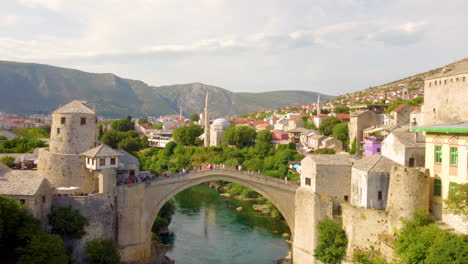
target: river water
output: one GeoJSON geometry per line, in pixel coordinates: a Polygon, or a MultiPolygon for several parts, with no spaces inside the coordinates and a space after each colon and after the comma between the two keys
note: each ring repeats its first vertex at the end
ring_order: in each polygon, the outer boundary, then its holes
{"type": "Polygon", "coordinates": [[[176,210],[169,228],[171,234],[168,239],[172,245],[166,255],[178,264],[270,264],[287,255],[289,246],[281,236],[285,232],[289,233],[289,229],[284,221],[279,220],[266,216],[259,215],[254,212],[248,202],[226,199],[220,196],[218,192],[202,184],[188,189],[176,195],[176,210]],[[242,212],[235,211],[238,206],[245,208],[242,212]]]}

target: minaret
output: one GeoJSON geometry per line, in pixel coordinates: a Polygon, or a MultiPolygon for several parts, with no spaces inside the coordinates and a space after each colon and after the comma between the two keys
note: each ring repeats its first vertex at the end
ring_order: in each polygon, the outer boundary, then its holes
{"type": "Polygon", "coordinates": [[[206,92],[205,104],[204,115],[205,120],[204,135],[204,145],[205,147],[209,147],[209,138],[210,140],[209,133],[209,113],[208,96],[208,92],[206,92]]]}
{"type": "Polygon", "coordinates": [[[320,95],[318,95],[317,102],[317,115],[320,115],[321,114],[320,101],[320,95]]]}
{"type": "Polygon", "coordinates": [[[182,120],[182,107],[180,107],[179,121],[180,120],[182,120]]]}

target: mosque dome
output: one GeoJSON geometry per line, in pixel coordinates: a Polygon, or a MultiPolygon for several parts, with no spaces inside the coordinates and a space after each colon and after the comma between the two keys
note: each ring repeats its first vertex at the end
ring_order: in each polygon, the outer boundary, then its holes
{"type": "Polygon", "coordinates": [[[223,118],[219,118],[215,120],[214,120],[212,124],[214,126],[222,126],[226,128],[230,126],[230,122],[223,118]]]}

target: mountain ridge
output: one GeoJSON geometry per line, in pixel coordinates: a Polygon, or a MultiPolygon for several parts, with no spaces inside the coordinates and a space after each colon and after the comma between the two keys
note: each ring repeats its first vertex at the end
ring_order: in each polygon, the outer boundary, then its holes
{"type": "Polygon", "coordinates": [[[138,116],[155,116],[179,113],[180,106],[187,117],[192,113],[200,113],[204,107],[204,98],[207,90],[210,94],[210,107],[214,116],[220,116],[238,115],[270,108],[280,108],[288,105],[301,104],[308,104],[316,101],[318,94],[324,100],[332,98],[332,96],[308,91],[294,90],[273,91],[257,93],[236,93],[223,88],[198,82],[193,83],[158,86],[152,86],[142,81],[120,77],[112,73],[95,73],[43,64],[6,61],[0,61],[0,93],[4,96],[0,96],[0,111],[18,114],[49,113],[58,107],[74,99],[83,100],[95,105],[99,114],[108,117],[122,117],[128,114],[138,116]]]}

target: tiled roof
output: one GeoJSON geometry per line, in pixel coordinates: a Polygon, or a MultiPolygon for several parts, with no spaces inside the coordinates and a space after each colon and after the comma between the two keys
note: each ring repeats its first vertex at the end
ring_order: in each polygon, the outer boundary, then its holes
{"type": "Polygon", "coordinates": [[[96,147],[81,154],[81,155],[93,158],[100,157],[114,157],[123,155],[119,152],[104,144],[103,144],[96,147]]]}
{"type": "Polygon", "coordinates": [[[126,151],[122,149],[117,149],[116,151],[120,153],[121,156],[119,157],[120,163],[122,163],[127,166],[131,164],[138,164],[139,166],[139,161],[137,158],[126,151]]]}
{"type": "Polygon", "coordinates": [[[59,108],[52,113],[57,114],[73,114],[77,113],[86,114],[95,114],[95,112],[89,108],[79,101],[77,100],[75,100],[59,108]]]}
{"type": "Polygon", "coordinates": [[[9,195],[18,195],[31,196],[35,194],[43,182],[46,181],[45,177],[35,170],[11,170],[0,170],[0,194],[9,195]]]}
{"type": "Polygon", "coordinates": [[[353,168],[364,171],[369,172],[390,172],[391,167],[394,166],[399,166],[399,164],[379,154],[375,154],[375,155],[370,156],[354,162],[353,168]]]}
{"type": "Polygon", "coordinates": [[[419,136],[418,133],[412,132],[395,132],[391,133],[395,136],[395,138],[399,140],[404,146],[409,147],[425,147],[425,142],[424,137],[419,136]]]}
{"type": "Polygon", "coordinates": [[[313,160],[316,164],[321,165],[352,165],[352,164],[348,155],[340,154],[312,154],[308,156],[305,158],[309,158],[313,160]]]}
{"type": "Polygon", "coordinates": [[[404,105],[400,105],[393,110],[392,112],[397,112],[407,106],[406,104],[402,104],[404,105]]]}

